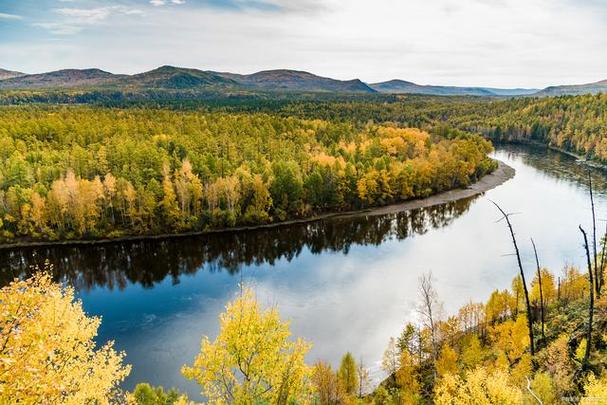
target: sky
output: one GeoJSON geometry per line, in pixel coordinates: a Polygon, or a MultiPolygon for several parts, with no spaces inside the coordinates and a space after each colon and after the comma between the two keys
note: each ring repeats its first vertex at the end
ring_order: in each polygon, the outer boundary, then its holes
{"type": "Polygon", "coordinates": [[[67,68],[99,68],[116,73],[136,73],[167,65],[240,73],[252,73],[260,70],[283,68],[309,71],[316,74],[343,80],[357,78],[367,82],[378,82],[397,78],[423,84],[542,88],[549,85],[587,83],[607,79],[607,0],[104,0],[0,0],[0,68],[35,73],[67,68]]]}

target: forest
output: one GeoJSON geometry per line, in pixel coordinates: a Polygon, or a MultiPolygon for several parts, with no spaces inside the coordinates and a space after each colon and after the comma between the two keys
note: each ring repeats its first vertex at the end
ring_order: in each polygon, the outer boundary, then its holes
{"type": "Polygon", "coordinates": [[[0,109],[0,234],[3,241],[114,238],[121,236],[178,233],[275,222],[309,217],[322,212],[351,210],[425,197],[446,190],[467,186],[497,166],[487,155],[492,149],[491,143],[478,136],[451,129],[433,132],[387,124],[356,125],[339,121],[291,118],[262,113],[207,112],[135,107],[122,109],[81,106],[13,106],[0,109]]]}

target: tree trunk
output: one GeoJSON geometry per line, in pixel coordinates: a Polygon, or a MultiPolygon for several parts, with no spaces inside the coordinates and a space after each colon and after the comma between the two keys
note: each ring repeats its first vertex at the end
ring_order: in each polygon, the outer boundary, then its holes
{"type": "Polygon", "coordinates": [[[533,246],[536,263],[539,287],[540,299],[540,312],[541,324],[542,342],[545,342],[546,339],[545,334],[545,309],[543,295],[542,278],[540,265],[536,247],[533,238],[531,238],[531,242],[533,246]]]}
{"type": "Polygon", "coordinates": [[[492,203],[496,206],[503,216],[507,223],[515,250],[516,255],[524,292],[526,304],[528,332],[530,341],[530,352],[533,357],[535,353],[533,329],[533,322],[531,316],[531,309],[529,297],[523,268],[517,243],[513,229],[512,225],[509,219],[509,215],[496,203],[492,201],[492,203]]]}
{"type": "Polygon", "coordinates": [[[586,233],[580,224],[579,228],[583,235],[585,252],[586,252],[589,277],[590,288],[588,324],[586,342],[587,344],[582,366],[584,370],[588,369],[592,337],[592,325],[593,321],[594,301],[594,286],[591,262],[586,233]]]}

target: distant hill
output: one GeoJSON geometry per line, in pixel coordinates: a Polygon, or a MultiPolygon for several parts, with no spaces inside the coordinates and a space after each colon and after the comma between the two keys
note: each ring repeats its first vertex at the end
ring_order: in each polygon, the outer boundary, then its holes
{"type": "Polygon", "coordinates": [[[121,89],[177,89],[181,90],[192,89],[198,90],[207,89],[241,89],[271,91],[341,92],[348,93],[375,93],[375,91],[358,79],[347,81],[343,81],[317,76],[307,72],[288,70],[278,70],[264,71],[248,75],[218,72],[168,66],[163,66],[150,71],[133,75],[117,75],[97,69],[68,69],[45,73],[19,76],[0,80],[0,89],[66,88],[73,87],[109,87],[121,89]]]}
{"type": "Polygon", "coordinates": [[[115,84],[120,84],[140,88],[186,89],[214,86],[239,86],[237,82],[214,72],[207,72],[195,69],[181,68],[170,66],[162,66],[162,67],[146,72],[130,76],[126,76],[115,82],[115,84]]]}
{"type": "Polygon", "coordinates": [[[0,81],[0,88],[10,88],[14,89],[19,88],[60,88],[86,86],[93,86],[107,83],[122,77],[99,69],[65,69],[62,70],[38,74],[33,74],[14,77],[0,81]]]}
{"type": "Polygon", "coordinates": [[[8,79],[25,75],[24,73],[13,71],[2,69],[0,67],[0,80],[8,79]]]}
{"type": "Polygon", "coordinates": [[[607,80],[603,80],[598,82],[586,84],[577,85],[573,85],[551,86],[540,91],[535,95],[542,96],[576,95],[587,94],[607,93],[607,80]]]}
{"type": "Polygon", "coordinates": [[[173,90],[187,91],[192,90],[191,94],[207,91],[220,94],[234,91],[292,92],[357,93],[413,94],[447,96],[554,96],[570,94],[574,95],[592,93],[607,92],[607,80],[589,84],[556,86],[548,87],[542,90],[519,88],[506,89],[485,87],[461,87],[453,86],[421,85],[408,81],[397,79],[379,83],[367,84],[358,79],[344,81],[315,75],[309,72],[283,69],[262,71],[251,74],[238,74],[226,72],[206,71],[195,69],[170,66],[163,66],[147,72],[131,75],[119,75],[98,69],[68,69],[36,74],[27,74],[0,69],[0,89],[54,89],[69,88],[125,90],[136,92],[149,89],[172,91],[173,90]]]}
{"type": "Polygon", "coordinates": [[[243,75],[227,73],[216,73],[232,79],[247,87],[264,90],[278,91],[282,90],[287,91],[333,92],[375,93],[375,91],[366,84],[357,79],[344,81],[318,76],[308,72],[282,69],[283,70],[273,70],[263,71],[248,75],[243,75]]]}
{"type": "Polygon", "coordinates": [[[477,87],[435,86],[437,85],[421,85],[411,82],[397,79],[385,82],[370,84],[369,86],[377,91],[382,93],[401,94],[414,94],[437,95],[449,96],[456,95],[489,96],[508,96],[529,95],[537,92],[537,89],[504,89],[477,87]]]}

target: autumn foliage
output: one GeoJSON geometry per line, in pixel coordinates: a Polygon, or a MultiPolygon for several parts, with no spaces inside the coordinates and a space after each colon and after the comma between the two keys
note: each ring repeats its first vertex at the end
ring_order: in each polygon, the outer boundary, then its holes
{"type": "Polygon", "coordinates": [[[80,302],[74,299],[74,290],[70,287],[63,287],[53,282],[48,275],[40,273],[27,280],[17,280],[0,290],[0,403],[5,404],[23,403],[74,404],[96,403],[101,404],[113,403],[119,395],[118,386],[130,372],[130,366],[123,364],[125,354],[115,352],[112,341],[98,348],[94,341],[101,319],[89,316],[84,313],[80,302]]]}

